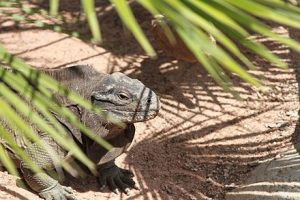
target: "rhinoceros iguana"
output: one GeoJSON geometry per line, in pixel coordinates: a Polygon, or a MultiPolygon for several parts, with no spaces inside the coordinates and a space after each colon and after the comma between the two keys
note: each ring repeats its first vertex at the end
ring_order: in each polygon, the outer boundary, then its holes
{"type": "MultiPolygon", "coordinates": [[[[132,79],[122,73],[104,74],[98,72],[91,66],[74,66],[67,68],[58,70],[46,71],[47,73],[66,87],[76,92],[87,99],[90,99],[92,103],[101,107],[103,111],[109,113],[114,118],[126,124],[123,128],[108,122],[101,116],[89,112],[77,105],[71,103],[65,98],[60,96],[56,96],[57,101],[66,106],[89,128],[93,130],[93,132],[107,140],[114,147],[108,151],[82,134],[78,130],[71,126],[65,121],[56,116],[58,121],[63,125],[72,137],[81,147],[86,154],[97,166],[98,175],[97,179],[101,187],[107,186],[114,192],[117,188],[126,193],[129,188],[134,188],[135,184],[129,171],[120,168],[115,165],[114,160],[127,149],[133,139],[135,131],[134,123],[148,120],[154,118],[158,113],[160,107],[158,98],[156,94],[137,79],[132,79]]],[[[46,172],[33,173],[25,163],[20,162],[20,167],[23,177],[28,185],[43,198],[49,200],[76,199],[76,197],[65,187],[47,173],[55,168],[53,161],[47,152],[39,147],[35,143],[28,146],[22,146],[34,162],[46,172]]],[[[43,136],[41,139],[51,146],[61,159],[68,157],[68,153],[48,136],[43,136]]],[[[37,134],[44,135],[41,131],[37,131],[37,134]]]]}

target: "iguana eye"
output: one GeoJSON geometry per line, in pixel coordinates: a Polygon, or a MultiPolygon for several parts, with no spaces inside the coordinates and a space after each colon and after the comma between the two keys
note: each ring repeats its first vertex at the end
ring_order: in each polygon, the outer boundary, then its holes
{"type": "Polygon", "coordinates": [[[118,95],[118,97],[122,100],[128,100],[130,98],[128,94],[124,92],[120,92],[118,95]]]}

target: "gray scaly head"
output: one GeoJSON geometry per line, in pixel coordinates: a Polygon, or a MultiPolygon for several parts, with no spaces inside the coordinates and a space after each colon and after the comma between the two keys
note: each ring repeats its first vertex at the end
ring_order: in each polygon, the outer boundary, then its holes
{"type": "Polygon", "coordinates": [[[153,91],[146,87],[143,83],[136,79],[132,79],[125,75],[119,72],[116,72],[103,78],[98,86],[96,85],[91,94],[91,99],[92,103],[101,107],[105,111],[109,113],[112,117],[125,123],[132,123],[144,121],[154,118],[158,114],[160,107],[160,103],[157,95],[153,91]]]}
{"type": "MultiPolygon", "coordinates": [[[[93,66],[85,65],[79,65],[57,70],[46,71],[47,73],[68,88],[75,91],[79,94],[87,99],[90,99],[93,104],[98,106],[107,114],[108,114],[113,121],[120,122],[127,124],[131,124],[137,122],[141,122],[152,119],[158,114],[160,107],[160,103],[157,95],[153,91],[146,87],[143,83],[136,79],[132,79],[122,73],[118,72],[111,74],[106,74],[96,71],[93,66]]],[[[101,115],[96,114],[83,109],[81,112],[81,119],[84,124],[102,137],[106,136],[107,132],[102,130],[104,125],[106,128],[106,124],[111,124],[101,115]]],[[[66,105],[72,103],[58,95],[57,98],[60,102],[66,105]]]]}

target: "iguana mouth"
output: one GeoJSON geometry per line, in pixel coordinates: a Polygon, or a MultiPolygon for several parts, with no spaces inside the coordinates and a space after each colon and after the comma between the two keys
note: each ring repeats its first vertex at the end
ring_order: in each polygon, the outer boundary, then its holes
{"type": "Polygon", "coordinates": [[[115,110],[111,110],[111,111],[103,109],[103,111],[107,112],[113,115],[111,116],[114,117],[115,117],[123,122],[128,123],[139,122],[148,120],[152,119],[158,114],[159,110],[155,109],[150,109],[146,111],[141,110],[139,111],[131,111],[115,110]]]}
{"type": "Polygon", "coordinates": [[[150,109],[146,111],[139,110],[137,111],[130,111],[118,110],[116,109],[112,111],[112,110],[101,109],[106,112],[111,112],[126,113],[143,113],[154,112],[158,112],[159,110],[154,109],[150,109]]]}

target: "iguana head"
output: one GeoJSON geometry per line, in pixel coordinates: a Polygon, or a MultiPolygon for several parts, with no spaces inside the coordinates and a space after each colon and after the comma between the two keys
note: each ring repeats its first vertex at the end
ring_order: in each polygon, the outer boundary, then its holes
{"type": "MultiPolygon", "coordinates": [[[[108,113],[111,117],[117,121],[125,123],[131,123],[145,121],[153,118],[157,115],[160,108],[160,103],[156,94],[137,79],[132,79],[122,73],[118,72],[111,74],[104,74],[96,71],[94,67],[89,65],[78,65],[56,70],[45,70],[46,73],[54,78],[66,87],[75,91],[79,94],[86,98],[90,98],[92,103],[100,107],[104,111],[108,113]]],[[[83,117],[86,124],[90,127],[94,127],[98,117],[103,118],[101,117],[89,112],[85,112],[83,117]]],[[[60,100],[65,103],[64,98],[60,100]]]]}
{"type": "Polygon", "coordinates": [[[112,117],[125,123],[131,123],[145,121],[154,118],[158,114],[160,107],[160,103],[157,95],[150,89],[146,87],[143,83],[136,79],[132,79],[125,75],[119,72],[117,72],[110,75],[105,76],[102,80],[96,83],[91,94],[91,99],[92,103],[100,107],[104,111],[109,113],[112,117]]]}

